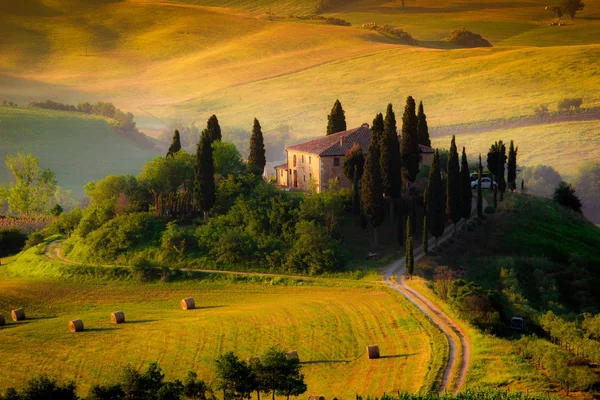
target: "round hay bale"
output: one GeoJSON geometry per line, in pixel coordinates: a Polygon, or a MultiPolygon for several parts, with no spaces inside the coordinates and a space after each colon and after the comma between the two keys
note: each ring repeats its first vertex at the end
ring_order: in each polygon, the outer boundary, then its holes
{"type": "Polygon", "coordinates": [[[291,350],[293,351],[289,351],[286,355],[286,359],[294,359],[294,358],[299,360],[298,352],[295,350],[291,350]]]}
{"type": "Polygon", "coordinates": [[[4,326],[6,322],[5,319],[5,318],[1,313],[0,316],[0,326],[4,326]]]}
{"type": "Polygon", "coordinates": [[[369,359],[379,359],[380,357],[380,351],[378,345],[369,345],[371,346],[367,346],[367,354],[369,359]]]}
{"type": "Polygon", "coordinates": [[[325,400],[325,397],[323,396],[310,396],[308,400],[325,400]]]}
{"type": "Polygon", "coordinates": [[[182,309],[185,310],[190,310],[195,309],[195,302],[193,298],[189,297],[190,298],[186,298],[182,299],[181,304],[182,309]]]}
{"type": "Polygon", "coordinates": [[[125,322],[125,316],[123,311],[116,311],[111,313],[111,322],[115,324],[121,324],[125,322]]]}
{"type": "Polygon", "coordinates": [[[75,320],[73,320],[69,322],[69,328],[71,332],[81,332],[84,330],[84,326],[83,322],[79,319],[75,320]]]}
{"type": "Polygon", "coordinates": [[[12,320],[16,322],[24,320],[26,319],[25,313],[23,309],[13,309],[11,313],[12,320]]]}

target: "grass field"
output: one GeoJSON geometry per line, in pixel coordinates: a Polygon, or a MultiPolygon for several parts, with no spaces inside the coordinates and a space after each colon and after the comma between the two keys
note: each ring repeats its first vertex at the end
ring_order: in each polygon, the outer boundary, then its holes
{"type": "Polygon", "coordinates": [[[146,284],[88,279],[74,280],[56,275],[56,268],[51,261],[44,261],[34,277],[36,249],[31,249],[23,255],[3,261],[0,270],[0,310],[6,315],[11,307],[24,307],[29,319],[22,323],[11,323],[1,329],[4,355],[0,360],[0,387],[23,385],[25,377],[45,372],[64,380],[75,379],[81,394],[85,394],[92,383],[116,381],[115,371],[130,362],[135,368],[144,368],[148,362],[158,361],[169,378],[182,378],[192,369],[211,382],[214,377],[214,358],[230,349],[243,358],[251,357],[276,344],[299,352],[310,394],[350,398],[357,393],[376,395],[398,391],[419,392],[431,388],[439,375],[447,350],[440,332],[401,297],[385,287],[368,283],[354,283],[332,280],[312,284],[307,281],[290,286],[280,279],[259,280],[254,283],[234,283],[226,277],[212,280],[146,284]],[[365,345],[379,343],[384,358],[370,362],[365,356],[365,345]],[[110,325],[109,314],[117,309],[125,311],[127,323],[119,326],[110,325]],[[68,331],[68,320],[82,318],[87,331],[75,335],[68,331]],[[185,312],[178,307],[182,297],[193,296],[199,309],[185,312]],[[22,269],[29,278],[14,276],[22,269]]]}
{"type": "MultiPolygon", "coordinates": [[[[541,164],[553,166],[566,180],[573,175],[582,163],[600,159],[600,121],[584,121],[582,122],[569,122],[493,131],[475,134],[456,135],[456,141],[459,148],[465,146],[471,162],[476,161],[479,153],[481,152],[485,168],[485,160],[491,144],[498,140],[502,140],[508,145],[512,139],[519,148],[518,155],[518,165],[523,166],[531,166],[541,164]]],[[[450,147],[451,136],[432,138],[432,146],[446,149],[450,147]]]]}
{"type": "Polygon", "coordinates": [[[78,193],[83,193],[83,187],[87,182],[99,179],[109,174],[137,174],[143,164],[156,156],[154,153],[140,149],[117,136],[105,119],[75,113],[15,108],[0,107],[0,182],[7,183],[11,177],[10,172],[3,163],[8,154],[31,153],[38,157],[42,168],[50,168],[55,172],[59,185],[78,193]]]}

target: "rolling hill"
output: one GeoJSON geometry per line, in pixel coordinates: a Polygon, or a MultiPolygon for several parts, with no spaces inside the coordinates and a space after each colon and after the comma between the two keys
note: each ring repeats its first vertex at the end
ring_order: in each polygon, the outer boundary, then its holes
{"type": "Polygon", "coordinates": [[[49,167],[56,173],[58,184],[77,193],[83,193],[83,187],[87,182],[99,179],[109,174],[137,174],[143,164],[156,156],[153,152],[140,149],[121,138],[112,130],[106,119],[69,112],[0,107],[0,169],[0,182],[7,183],[12,177],[3,162],[8,154],[31,153],[37,156],[43,168],[49,167]]]}

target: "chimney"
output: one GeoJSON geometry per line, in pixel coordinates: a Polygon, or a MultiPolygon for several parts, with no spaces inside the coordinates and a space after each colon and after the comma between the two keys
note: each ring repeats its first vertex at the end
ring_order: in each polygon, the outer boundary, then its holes
{"type": "Polygon", "coordinates": [[[344,146],[343,145],[344,136],[342,135],[340,135],[340,146],[344,146]]]}

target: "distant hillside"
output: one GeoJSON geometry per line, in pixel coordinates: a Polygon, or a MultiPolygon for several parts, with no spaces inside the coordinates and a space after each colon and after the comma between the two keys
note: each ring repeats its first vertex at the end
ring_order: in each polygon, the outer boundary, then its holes
{"type": "Polygon", "coordinates": [[[24,153],[31,153],[38,157],[42,167],[49,167],[55,172],[60,186],[81,193],[85,184],[90,181],[99,179],[109,174],[137,174],[143,164],[157,155],[153,152],[140,149],[119,137],[112,129],[106,119],[69,112],[0,107],[0,182],[5,183],[10,180],[10,173],[3,163],[7,154],[24,153]]]}

